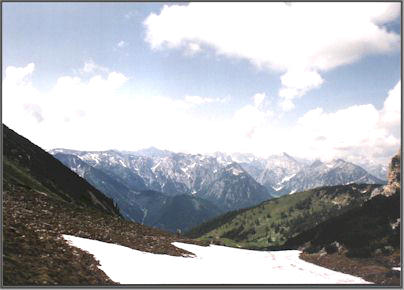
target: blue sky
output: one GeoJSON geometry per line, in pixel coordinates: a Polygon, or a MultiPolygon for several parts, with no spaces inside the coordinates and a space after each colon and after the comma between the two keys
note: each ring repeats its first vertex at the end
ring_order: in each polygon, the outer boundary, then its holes
{"type": "Polygon", "coordinates": [[[159,3],[4,3],[3,8],[3,103],[4,123],[47,150],[56,147],[101,150],[113,148],[131,150],[152,145],[170,150],[192,152],[233,151],[250,152],[263,156],[284,151],[302,157],[323,159],[341,157],[354,159],[363,154],[370,159],[382,162],[399,148],[400,126],[398,120],[401,90],[400,59],[400,4],[382,3],[326,3],[320,4],[306,3],[287,5],[280,3],[196,3],[179,5],[159,3]],[[355,122],[355,116],[366,119],[352,129],[347,120],[355,122]],[[328,140],[324,144],[315,140],[328,140]],[[305,141],[296,144],[296,139],[305,141]]]}

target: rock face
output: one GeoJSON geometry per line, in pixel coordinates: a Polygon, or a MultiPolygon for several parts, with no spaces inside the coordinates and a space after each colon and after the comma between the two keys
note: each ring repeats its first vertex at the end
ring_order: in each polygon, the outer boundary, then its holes
{"type": "Polygon", "coordinates": [[[398,152],[392,159],[388,169],[388,181],[387,185],[383,187],[383,189],[376,190],[372,193],[371,198],[372,198],[378,195],[391,196],[395,194],[400,192],[400,184],[401,168],[400,162],[401,156],[400,149],[398,152]]]}
{"type": "Polygon", "coordinates": [[[383,193],[386,196],[390,196],[396,193],[400,193],[400,177],[401,173],[400,164],[401,155],[400,150],[392,159],[392,160],[389,166],[388,177],[388,183],[385,187],[383,193]]]}

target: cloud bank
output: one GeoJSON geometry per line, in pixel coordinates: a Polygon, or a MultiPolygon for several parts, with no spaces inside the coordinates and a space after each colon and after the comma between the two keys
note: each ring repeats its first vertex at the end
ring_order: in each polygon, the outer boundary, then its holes
{"type": "Polygon", "coordinates": [[[124,89],[126,83],[131,79],[119,72],[95,72],[86,80],[78,76],[60,76],[49,91],[42,92],[33,85],[31,78],[35,71],[35,64],[31,63],[23,67],[7,67],[3,84],[3,117],[4,123],[45,149],[60,147],[85,150],[103,150],[112,149],[133,150],[153,146],[175,151],[195,153],[205,153],[217,151],[230,152],[248,152],[263,156],[281,152],[287,152],[298,157],[328,159],[340,157],[353,161],[368,158],[384,164],[399,149],[401,134],[401,84],[400,80],[386,95],[383,107],[377,110],[372,104],[351,106],[332,112],[327,112],[321,108],[316,108],[306,112],[295,123],[285,127],[270,108],[267,94],[259,93],[251,96],[249,103],[237,109],[228,117],[207,117],[203,114],[196,114],[212,105],[226,106],[230,99],[198,96],[187,96],[176,98],[165,96],[144,96],[134,95],[124,89]]]}
{"type": "Polygon", "coordinates": [[[201,52],[205,48],[213,49],[217,54],[232,58],[244,59],[261,69],[281,72],[281,87],[279,91],[279,106],[285,111],[293,109],[295,99],[320,86],[324,81],[320,73],[331,70],[340,66],[353,63],[366,55],[375,54],[385,54],[400,48],[400,36],[387,30],[384,25],[398,18],[400,14],[400,3],[290,3],[248,3],[192,3],[185,5],[165,5],[159,14],[151,13],[144,22],[146,30],[146,40],[153,49],[181,49],[187,52],[201,52]]]}

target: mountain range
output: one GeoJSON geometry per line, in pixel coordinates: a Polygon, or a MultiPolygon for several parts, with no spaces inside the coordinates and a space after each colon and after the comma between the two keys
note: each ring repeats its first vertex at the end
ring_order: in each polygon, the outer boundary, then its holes
{"type": "Polygon", "coordinates": [[[271,156],[265,159],[256,157],[252,154],[228,154],[217,152],[209,155],[176,153],[151,147],[137,151],[120,151],[116,150],[100,151],[84,151],[64,149],[54,149],[49,151],[53,156],[116,202],[123,216],[130,220],[172,231],[180,230],[185,231],[225,212],[253,206],[272,198],[317,187],[353,183],[380,184],[384,181],[372,176],[361,167],[340,159],[324,163],[318,160],[312,163],[305,160],[298,160],[285,153],[271,156]],[[187,212],[193,217],[182,220],[169,212],[187,212]]]}

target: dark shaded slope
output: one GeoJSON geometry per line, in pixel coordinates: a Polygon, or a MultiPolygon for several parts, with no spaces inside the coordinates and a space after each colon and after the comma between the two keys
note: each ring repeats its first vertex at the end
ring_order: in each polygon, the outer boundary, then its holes
{"type": "Polygon", "coordinates": [[[400,266],[400,223],[396,221],[400,216],[400,196],[397,194],[389,197],[379,195],[364,203],[362,207],[351,210],[335,218],[330,219],[323,223],[288,240],[284,246],[288,248],[298,248],[303,249],[302,259],[333,270],[361,277],[379,285],[400,285],[400,272],[391,269],[400,266]]]}
{"type": "Polygon", "coordinates": [[[400,237],[400,230],[398,226],[393,229],[391,225],[395,223],[400,216],[400,196],[396,195],[389,197],[379,195],[364,203],[361,207],[353,209],[337,217],[328,220],[307,231],[303,232],[295,237],[288,240],[285,244],[286,247],[298,247],[310,242],[311,250],[320,249],[336,241],[341,244],[349,250],[348,255],[362,257],[368,257],[376,250],[388,246],[399,247],[400,237]]]}
{"type": "Polygon", "coordinates": [[[210,202],[193,196],[185,195],[176,195],[167,199],[161,209],[161,213],[158,219],[154,222],[154,226],[174,232],[178,229],[182,231],[185,231],[203,222],[220,214],[222,211],[215,206],[210,202]]]}
{"type": "Polygon", "coordinates": [[[401,173],[400,164],[400,153],[392,158],[389,168],[388,184],[380,190],[373,193],[371,199],[365,202],[361,207],[353,209],[337,217],[328,220],[307,231],[303,232],[285,242],[285,246],[298,247],[310,242],[312,252],[335,241],[340,243],[349,250],[347,255],[365,257],[370,256],[378,249],[388,246],[399,248],[400,236],[400,177],[401,173]]]}
{"type": "Polygon", "coordinates": [[[401,224],[400,181],[401,177],[400,154],[396,154],[389,165],[388,184],[380,190],[373,192],[371,198],[360,207],[352,209],[338,216],[319,224],[315,227],[287,240],[284,245],[286,247],[303,249],[302,258],[313,263],[336,270],[362,277],[366,280],[382,285],[400,285],[400,272],[391,269],[400,265],[400,232],[401,224]]]}
{"type": "Polygon", "coordinates": [[[19,135],[3,124],[3,156],[4,160],[3,167],[4,172],[3,179],[4,188],[7,189],[11,184],[20,185],[24,185],[30,188],[48,193],[53,194],[66,201],[75,203],[82,206],[94,206],[112,214],[119,214],[112,200],[96,189],[49,154],[25,138],[19,135]]]}

